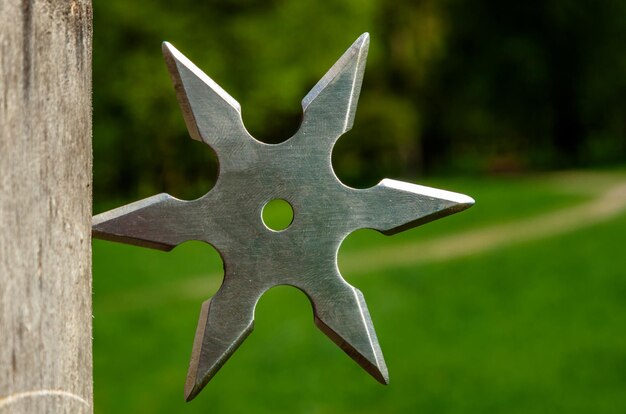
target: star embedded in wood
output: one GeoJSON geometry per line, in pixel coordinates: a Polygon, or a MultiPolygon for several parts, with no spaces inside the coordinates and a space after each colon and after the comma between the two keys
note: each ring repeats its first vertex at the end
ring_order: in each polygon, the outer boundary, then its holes
{"type": "Polygon", "coordinates": [[[364,71],[369,42],[367,32],[355,42],[303,99],[303,119],[299,130],[288,140],[272,146],[255,140],[244,127],[239,103],[170,44],[163,43],[163,51],[191,137],[208,145],[216,152],[219,162],[219,175],[215,185],[204,197],[191,201],[181,201],[167,194],[161,194],[94,216],[93,237],[168,251],[187,240],[199,240],[209,243],[220,253],[224,266],[224,279],[219,291],[202,305],[185,388],[186,400],[196,396],[252,331],[255,306],[263,293],[275,285],[291,285],[303,291],[312,302],[316,325],[362,367],[381,383],[388,383],[388,373],[363,295],[343,279],[337,265],[338,249],[345,237],[357,229],[368,228],[390,235],[463,210],[473,205],[474,199],[464,195],[388,179],[369,189],[352,189],[338,180],[331,166],[331,153],[336,140],[352,127],[364,71]],[[293,222],[281,232],[267,228],[262,219],[262,210],[267,203],[276,199],[286,200],[293,209],[293,222]]]}

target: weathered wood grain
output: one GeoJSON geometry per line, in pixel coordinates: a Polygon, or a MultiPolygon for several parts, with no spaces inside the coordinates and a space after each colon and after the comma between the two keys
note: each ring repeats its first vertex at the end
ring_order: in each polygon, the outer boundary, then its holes
{"type": "Polygon", "coordinates": [[[91,0],[0,0],[0,413],[92,413],[91,282],[91,253],[90,249],[91,215],[91,0]]]}

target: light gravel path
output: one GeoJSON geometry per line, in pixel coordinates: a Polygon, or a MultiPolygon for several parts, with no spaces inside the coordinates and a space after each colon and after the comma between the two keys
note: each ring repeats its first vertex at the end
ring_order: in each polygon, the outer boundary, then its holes
{"type": "Polygon", "coordinates": [[[346,254],[341,262],[342,269],[352,274],[359,274],[373,272],[388,268],[449,260],[483,253],[511,245],[554,236],[598,224],[610,220],[626,211],[626,181],[612,186],[590,201],[583,204],[528,218],[517,220],[509,223],[489,226],[418,242],[404,244],[385,249],[364,249],[346,254]]]}

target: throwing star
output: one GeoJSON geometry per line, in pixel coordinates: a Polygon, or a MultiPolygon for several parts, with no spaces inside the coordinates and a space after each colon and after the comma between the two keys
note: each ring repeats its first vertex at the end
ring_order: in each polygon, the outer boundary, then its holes
{"type": "Polygon", "coordinates": [[[191,201],[183,201],[166,194],[161,194],[94,216],[93,237],[168,251],[187,240],[200,240],[210,244],[220,253],[224,266],[224,280],[217,293],[202,305],[185,388],[186,400],[196,396],[252,331],[255,306],[263,293],[275,285],[291,285],[303,291],[313,304],[315,323],[324,333],[379,382],[388,384],[388,372],[363,295],[343,279],[337,265],[338,249],[345,237],[357,229],[368,228],[390,235],[463,210],[473,205],[474,199],[464,195],[388,179],[369,189],[354,189],[345,185],[336,177],[331,164],[331,153],[337,138],[352,128],[370,41],[367,33],[359,37],[355,42],[302,100],[303,118],[299,129],[289,140],[273,145],[256,141],[243,126],[239,103],[169,43],[163,43],[163,51],[190,136],[208,145],[216,152],[219,162],[219,175],[215,185],[204,197],[191,201]],[[293,222],[283,231],[270,230],[262,221],[262,210],[267,203],[276,199],[286,200],[293,208],[293,222]]]}

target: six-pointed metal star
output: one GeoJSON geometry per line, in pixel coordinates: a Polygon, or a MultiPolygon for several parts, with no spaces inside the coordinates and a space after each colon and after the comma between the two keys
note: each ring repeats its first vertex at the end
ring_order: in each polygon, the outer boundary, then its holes
{"type": "Polygon", "coordinates": [[[356,229],[369,228],[390,235],[463,210],[471,206],[474,200],[464,195],[387,179],[368,189],[353,189],[340,182],[331,167],[331,151],[336,140],[352,127],[363,76],[369,41],[369,34],[363,34],[345,53],[303,99],[303,119],[299,130],[289,139],[279,144],[271,145],[257,141],[247,132],[242,122],[240,105],[218,85],[171,45],[164,42],[163,50],[190,135],[214,149],[219,161],[219,174],[216,184],[205,196],[193,201],[181,201],[167,194],[160,194],[95,216],[93,220],[93,237],[164,250],[169,250],[188,240],[200,240],[211,244],[222,256],[224,267],[224,279],[219,291],[202,305],[185,388],[186,400],[194,398],[252,331],[255,306],[263,293],[275,285],[291,285],[303,291],[313,304],[316,325],[362,367],[381,383],[388,383],[388,373],[363,295],[342,278],[337,265],[338,249],[345,237],[356,229]],[[284,199],[293,207],[293,221],[284,231],[272,231],[262,220],[262,208],[273,199],[284,199]]]}

